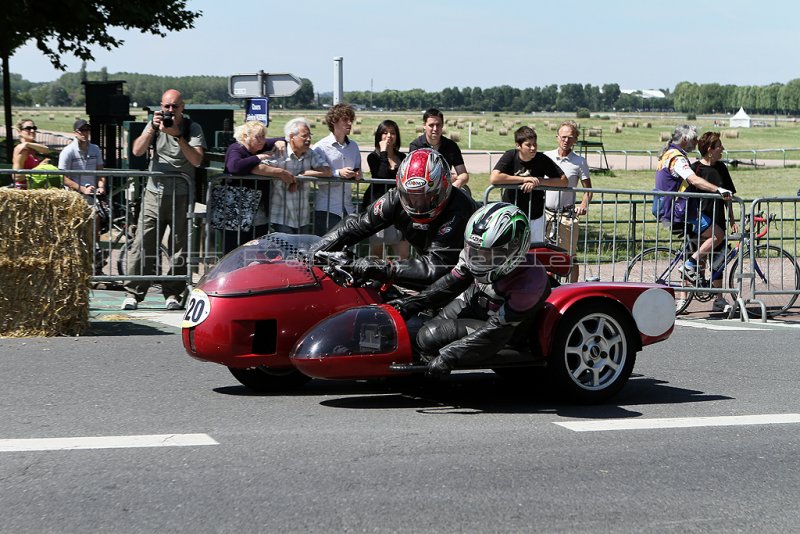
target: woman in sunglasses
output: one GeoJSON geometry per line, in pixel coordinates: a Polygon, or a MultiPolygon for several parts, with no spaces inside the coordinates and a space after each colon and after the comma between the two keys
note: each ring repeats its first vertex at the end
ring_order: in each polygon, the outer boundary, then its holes
{"type": "MultiPolygon", "coordinates": [[[[38,129],[32,119],[22,119],[17,125],[20,143],[15,146],[13,153],[12,164],[12,169],[32,169],[42,163],[48,163],[49,161],[45,156],[51,151],[47,146],[36,142],[36,134],[38,129]]],[[[15,184],[15,188],[20,189],[27,189],[28,178],[26,174],[14,175],[15,184]]]]}

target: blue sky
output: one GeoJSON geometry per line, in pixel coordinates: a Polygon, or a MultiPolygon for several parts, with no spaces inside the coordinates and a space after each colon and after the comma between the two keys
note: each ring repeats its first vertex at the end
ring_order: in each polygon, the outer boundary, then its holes
{"type": "MultiPolygon", "coordinates": [[[[623,89],[672,88],[681,81],[743,85],[765,85],[800,78],[800,69],[796,56],[800,46],[800,33],[795,26],[800,14],[797,2],[736,0],[688,2],[602,0],[532,1],[412,0],[385,2],[359,0],[282,2],[245,0],[188,0],[189,8],[205,12],[194,29],[172,34],[164,39],[134,32],[115,32],[127,41],[122,48],[109,52],[99,49],[88,69],[168,75],[228,75],[258,71],[287,72],[310,79],[318,92],[333,90],[333,56],[344,57],[344,90],[423,89],[436,92],[446,87],[485,87],[507,85],[520,88],[569,83],[618,83],[623,89]]],[[[18,50],[10,62],[11,71],[33,81],[52,81],[60,75],[31,43],[18,50]]],[[[80,61],[66,57],[70,72],[80,69],[80,61]]]]}

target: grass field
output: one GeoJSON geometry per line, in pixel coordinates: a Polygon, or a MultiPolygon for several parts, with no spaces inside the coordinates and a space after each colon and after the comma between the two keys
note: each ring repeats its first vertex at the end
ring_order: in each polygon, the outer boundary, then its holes
{"type": "MultiPolygon", "coordinates": [[[[722,139],[727,150],[755,150],[793,148],[800,149],[800,123],[787,120],[776,121],[774,117],[752,117],[756,121],[769,126],[733,130],[724,126],[714,126],[714,120],[727,125],[725,117],[701,117],[689,122],[683,114],[634,114],[600,115],[587,119],[576,120],[573,114],[558,114],[462,113],[445,111],[445,134],[456,139],[462,149],[491,150],[506,150],[514,147],[513,132],[521,125],[533,126],[539,134],[539,148],[543,151],[555,148],[555,133],[559,123],[567,118],[578,121],[588,141],[602,141],[606,150],[659,150],[662,145],[661,134],[672,130],[676,125],[688,122],[697,126],[700,132],[710,130],[728,132],[739,137],[722,139]],[[472,126],[471,144],[469,133],[469,122],[472,126]]],[[[375,127],[384,119],[391,119],[398,123],[404,147],[421,132],[421,111],[416,113],[406,112],[358,112],[352,136],[362,148],[373,147],[375,127]]],[[[42,129],[69,132],[75,118],[87,118],[83,108],[13,108],[13,123],[24,117],[33,118],[42,129]]],[[[304,116],[312,123],[314,138],[324,137],[328,132],[323,120],[325,110],[279,110],[274,108],[271,112],[270,136],[282,135],[283,125],[293,117],[304,116]]],[[[145,120],[145,111],[132,109],[131,113],[139,120],[145,120]]],[[[235,123],[240,124],[243,119],[243,111],[235,111],[235,123]]],[[[771,157],[780,158],[777,153],[771,157]]]]}
{"type": "MultiPolygon", "coordinates": [[[[513,131],[521,125],[533,125],[539,134],[539,149],[543,151],[555,148],[555,130],[561,121],[574,115],[531,115],[500,113],[470,114],[445,112],[446,134],[457,138],[462,149],[468,149],[468,121],[473,123],[472,149],[500,151],[513,148],[513,131]]],[[[607,118],[597,118],[578,121],[588,134],[588,129],[602,129],[602,137],[586,138],[590,140],[602,140],[606,150],[659,150],[663,143],[660,139],[660,133],[670,131],[678,124],[687,122],[685,116],[677,114],[621,115],[607,118]]],[[[764,168],[741,167],[730,170],[741,198],[750,199],[765,196],[794,196],[800,186],[800,170],[796,168],[764,168]]],[[[722,141],[728,150],[800,148],[800,123],[783,120],[776,122],[773,117],[752,118],[772,126],[737,130],[739,138],[727,138],[722,141]]],[[[417,130],[421,125],[421,113],[358,112],[352,136],[364,150],[374,146],[374,130],[382,120],[389,118],[397,122],[401,129],[402,146],[407,147],[411,140],[420,134],[417,130]]],[[[43,130],[70,132],[75,119],[87,116],[82,108],[42,108],[36,109],[14,108],[14,123],[23,117],[32,117],[43,130]]],[[[648,191],[653,188],[653,171],[625,171],[615,170],[611,175],[598,174],[593,177],[593,185],[597,188],[643,190],[648,191]]],[[[284,123],[295,116],[304,116],[311,122],[314,138],[319,139],[328,134],[323,110],[299,110],[289,111],[272,109],[269,135],[281,137],[284,123]]],[[[488,185],[488,173],[472,171],[470,186],[477,198],[488,185]]],[[[700,131],[711,129],[718,131],[731,130],[724,127],[714,127],[714,120],[721,121],[721,117],[715,118],[700,117],[691,123],[697,125],[700,131]]],[[[132,114],[139,120],[145,120],[145,112],[132,110],[132,114]]],[[[243,111],[237,111],[234,118],[238,124],[243,120],[243,111]]],[[[776,151],[774,158],[782,157],[776,151]]]]}

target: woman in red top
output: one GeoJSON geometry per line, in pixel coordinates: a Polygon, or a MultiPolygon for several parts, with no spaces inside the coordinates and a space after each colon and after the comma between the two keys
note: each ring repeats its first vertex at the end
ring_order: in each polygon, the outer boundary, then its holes
{"type": "MultiPolygon", "coordinates": [[[[20,141],[14,148],[12,160],[12,169],[32,169],[42,163],[47,163],[50,161],[45,157],[51,150],[45,145],[36,142],[36,134],[38,129],[32,119],[22,119],[17,125],[20,141]]],[[[27,175],[14,175],[15,187],[19,189],[27,189],[27,175]]]]}

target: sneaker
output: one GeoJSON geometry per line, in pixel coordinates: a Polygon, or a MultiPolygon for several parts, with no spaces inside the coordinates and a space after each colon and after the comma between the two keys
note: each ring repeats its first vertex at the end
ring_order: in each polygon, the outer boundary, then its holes
{"type": "Polygon", "coordinates": [[[133,297],[127,297],[123,302],[123,303],[121,307],[122,310],[135,310],[138,308],[138,304],[137,300],[133,297]]]}
{"type": "Polygon", "coordinates": [[[721,312],[724,313],[728,313],[731,307],[725,298],[721,297],[714,300],[712,308],[712,312],[717,313],[721,312]]]}
{"type": "Polygon", "coordinates": [[[679,267],[679,271],[683,276],[684,279],[694,282],[698,279],[697,265],[688,261],[679,267]]]}
{"type": "Polygon", "coordinates": [[[681,310],[685,304],[686,303],[686,299],[680,298],[675,300],[676,306],[676,314],[678,310],[681,310]]]}
{"type": "Polygon", "coordinates": [[[165,308],[168,310],[179,310],[183,308],[181,303],[175,296],[171,296],[166,299],[165,304],[165,308]]]}

